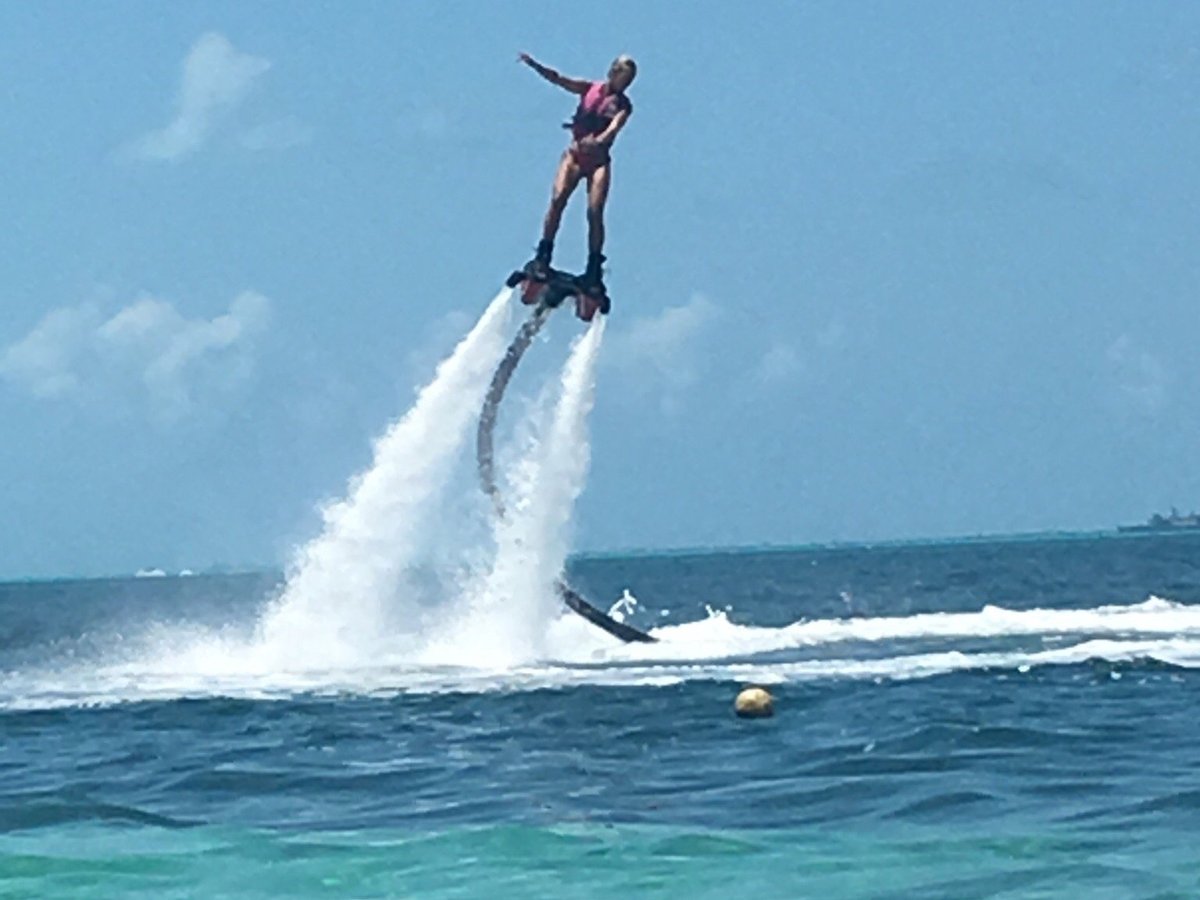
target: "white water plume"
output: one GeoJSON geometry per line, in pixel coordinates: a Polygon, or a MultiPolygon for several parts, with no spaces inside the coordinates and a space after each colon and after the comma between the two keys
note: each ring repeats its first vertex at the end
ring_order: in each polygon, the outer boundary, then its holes
{"type": "MultiPolygon", "coordinates": [[[[594,402],[596,364],[602,340],[605,320],[600,317],[573,345],[559,384],[559,396],[547,423],[531,422],[533,438],[514,466],[509,480],[507,516],[496,523],[496,556],[489,570],[467,594],[465,616],[431,645],[425,657],[431,661],[478,665],[508,665],[544,657],[546,631],[564,608],[554,584],[563,571],[571,537],[570,525],[574,504],[584,486],[590,461],[587,421],[594,402]]],[[[538,417],[540,408],[535,406],[530,416],[538,417]]]]}
{"type": "Polygon", "coordinates": [[[399,591],[405,571],[412,565],[426,522],[451,475],[452,464],[479,409],[489,376],[504,349],[503,333],[511,290],[506,288],[496,295],[472,330],[439,366],[433,379],[420,393],[413,407],[376,442],[372,466],[350,482],[346,498],[324,509],[324,532],[299,551],[283,593],[264,617],[260,630],[262,648],[285,666],[351,665],[358,663],[384,640],[394,653],[406,635],[383,627],[405,603],[399,591]]]}

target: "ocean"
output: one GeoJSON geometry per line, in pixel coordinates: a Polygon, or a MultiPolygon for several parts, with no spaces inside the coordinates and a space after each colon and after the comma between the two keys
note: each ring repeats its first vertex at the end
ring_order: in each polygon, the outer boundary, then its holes
{"type": "Polygon", "coordinates": [[[571,582],[606,609],[628,591],[639,601],[630,621],[653,632],[656,645],[620,645],[570,614],[555,618],[542,658],[487,653],[509,633],[494,608],[482,633],[463,617],[447,632],[437,603],[367,610],[347,588],[347,607],[301,604],[305,615],[283,627],[281,609],[298,602],[278,573],[25,582],[0,585],[0,897],[643,897],[680,898],[911,897],[1192,897],[1200,895],[1200,721],[1193,692],[1200,687],[1200,535],[1068,536],[946,543],[577,558],[567,567],[571,582]],[[764,684],[776,698],[773,718],[747,721],[732,714],[737,691],[764,684]]]}

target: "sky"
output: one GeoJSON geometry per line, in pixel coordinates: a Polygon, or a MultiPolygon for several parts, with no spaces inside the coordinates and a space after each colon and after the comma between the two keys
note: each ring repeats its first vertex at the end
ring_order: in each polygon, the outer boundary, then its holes
{"type": "MultiPolygon", "coordinates": [[[[1171,507],[1200,507],[1199,312],[1200,6],[1190,3],[1019,2],[986,8],[955,2],[732,4],[615,2],[554,10],[535,2],[164,4],[134,1],[0,5],[0,156],[7,226],[0,231],[0,577],[53,577],[164,568],[279,565],[319,527],[318,508],[370,461],[371,443],[404,409],[513,268],[532,254],[573,100],[515,62],[522,50],[571,75],[598,79],[618,52],[638,59],[633,117],[615,146],[606,249],[613,302],[591,423],[593,467],[576,512],[578,550],[865,541],[1114,527],[1171,507]]],[[[586,241],[580,195],[563,221],[555,263],[582,269],[586,241]]],[[[550,376],[580,324],[558,316],[528,371],[550,376]]]]}

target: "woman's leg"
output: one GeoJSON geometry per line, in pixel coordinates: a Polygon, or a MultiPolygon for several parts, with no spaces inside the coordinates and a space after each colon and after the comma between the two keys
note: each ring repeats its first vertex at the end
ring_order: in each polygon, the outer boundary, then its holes
{"type": "Polygon", "coordinates": [[[589,256],[602,254],[605,237],[604,212],[611,181],[611,163],[604,163],[588,175],[588,238],[589,256]]]}
{"type": "Polygon", "coordinates": [[[537,247],[534,258],[526,265],[525,270],[536,279],[544,279],[549,276],[553,252],[554,239],[558,231],[563,213],[570,197],[582,177],[582,173],[569,150],[562,157],[553,184],[550,204],[544,219],[542,237],[537,247]]]}
{"type": "Polygon", "coordinates": [[[586,283],[601,293],[605,290],[602,278],[602,265],[605,259],[602,252],[605,240],[604,211],[611,180],[611,164],[607,162],[588,173],[588,239],[589,255],[584,277],[586,283]]]}
{"type": "Polygon", "coordinates": [[[581,179],[582,172],[569,151],[563,154],[553,185],[550,204],[544,220],[542,240],[552,244],[559,228],[562,216],[570,197],[581,179]]]}

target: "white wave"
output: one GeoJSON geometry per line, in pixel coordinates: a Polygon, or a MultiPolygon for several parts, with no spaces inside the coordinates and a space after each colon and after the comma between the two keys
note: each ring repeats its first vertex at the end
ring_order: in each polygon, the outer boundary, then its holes
{"type": "Polygon", "coordinates": [[[1017,610],[988,605],[978,612],[929,613],[895,617],[802,620],[782,628],[768,628],[732,623],[722,611],[703,620],[654,629],[651,633],[659,640],[659,644],[608,646],[609,659],[664,660],[743,656],[847,642],[877,642],[920,639],[986,638],[1067,635],[1200,635],[1200,606],[1181,604],[1153,596],[1142,603],[1130,605],[1110,605],[1087,609],[1041,609],[1017,610]]]}
{"type": "Polygon", "coordinates": [[[0,708],[13,710],[104,705],[120,703],[218,697],[270,700],[286,699],[301,695],[332,696],[345,695],[390,697],[405,693],[508,692],[583,686],[665,686],[694,681],[773,684],[846,679],[909,680],[967,671],[995,670],[1013,677],[1039,667],[1074,665],[1094,660],[1119,663],[1137,660],[1154,660],[1184,668],[1200,668],[1200,641],[1187,639],[1145,641],[1090,640],[1048,651],[968,652],[952,650],[869,659],[842,658],[775,663],[709,663],[609,666],[526,665],[506,668],[414,667],[392,658],[360,669],[317,669],[288,673],[217,672],[210,668],[200,672],[140,666],[114,667],[98,670],[86,684],[64,672],[58,677],[0,676],[0,708]]]}
{"type": "MultiPolygon", "coordinates": [[[[202,632],[164,635],[157,655],[92,668],[0,674],[0,709],[21,709],[210,697],[281,699],[301,694],[390,696],[402,693],[516,691],[579,686],[659,686],[691,681],[757,682],[766,684],[845,679],[901,680],[988,669],[1017,674],[1039,667],[1076,665],[1095,659],[1121,664],[1135,660],[1153,660],[1183,668],[1200,668],[1200,637],[1179,636],[1152,639],[1076,638],[1067,645],[1045,649],[965,650],[954,647],[919,653],[894,652],[870,658],[851,656],[777,661],[729,660],[729,645],[718,647],[713,658],[702,658],[701,647],[714,648],[711,632],[743,628],[717,618],[705,622],[659,629],[655,633],[709,632],[708,641],[691,645],[689,661],[663,659],[615,660],[601,652],[593,653],[592,662],[564,661],[508,665],[417,665],[403,652],[384,653],[358,665],[329,666],[315,663],[284,669],[239,638],[202,632]]],[[[1155,599],[1133,606],[1073,611],[1101,619],[1156,611],[1162,616],[1193,614],[1196,608],[1155,599]]],[[[565,638],[571,632],[599,647],[598,631],[572,616],[560,619],[558,637],[565,638]]],[[[668,644],[646,648],[661,655],[668,644]]],[[[910,627],[905,635],[918,636],[918,630],[910,627]]]]}

